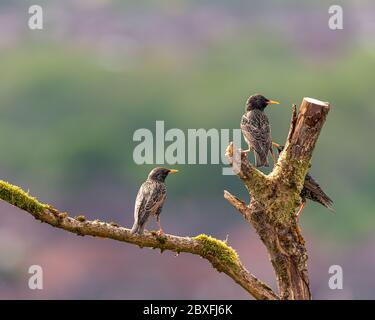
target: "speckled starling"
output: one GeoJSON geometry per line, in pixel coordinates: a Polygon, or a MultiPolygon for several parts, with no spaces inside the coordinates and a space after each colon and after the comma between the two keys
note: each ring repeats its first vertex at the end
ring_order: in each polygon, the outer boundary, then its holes
{"type": "MultiPolygon", "coordinates": [[[[315,179],[308,173],[307,173],[304,181],[304,185],[302,190],[300,194],[302,201],[302,203],[296,216],[299,217],[305,205],[307,199],[317,202],[329,209],[329,210],[334,211],[333,206],[333,202],[330,198],[321,188],[315,179]]],[[[279,154],[283,151],[284,147],[277,144],[276,142],[271,143],[275,146],[279,154]]]]}
{"type": "Polygon", "coordinates": [[[255,163],[256,167],[269,167],[268,157],[268,153],[271,153],[275,165],[275,159],[272,148],[271,130],[268,118],[264,111],[268,104],[279,104],[279,102],[268,99],[261,95],[257,94],[249,97],[246,103],[246,112],[242,117],[240,126],[244,137],[248,145],[248,150],[243,151],[245,152],[254,151],[255,163]]]}
{"type": "Polygon", "coordinates": [[[166,199],[166,191],[165,178],[171,173],[175,173],[178,171],[159,167],[157,167],[150,172],[146,181],[141,186],[136,197],[134,213],[134,224],[131,230],[131,234],[139,233],[137,234],[142,234],[147,221],[151,215],[156,216],[157,222],[160,229],[159,233],[164,233],[160,223],[160,216],[163,205],[166,199]]]}

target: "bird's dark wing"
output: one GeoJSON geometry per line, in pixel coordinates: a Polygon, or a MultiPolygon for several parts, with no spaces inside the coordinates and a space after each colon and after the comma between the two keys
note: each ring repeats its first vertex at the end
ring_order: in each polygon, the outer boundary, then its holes
{"type": "Polygon", "coordinates": [[[249,145],[258,155],[260,159],[267,159],[268,152],[269,152],[272,144],[271,131],[268,119],[265,113],[259,110],[253,110],[244,114],[241,120],[241,129],[244,136],[249,145]]]}
{"type": "Polygon", "coordinates": [[[135,204],[134,215],[135,220],[137,220],[139,225],[143,225],[147,220],[150,214],[155,214],[159,208],[165,200],[166,196],[166,189],[164,183],[161,183],[147,180],[147,181],[143,183],[138,193],[135,204]]]}
{"type": "Polygon", "coordinates": [[[146,210],[150,211],[153,214],[160,214],[161,209],[163,204],[166,199],[166,187],[164,183],[157,182],[153,182],[153,187],[147,202],[146,206],[146,210]]]}
{"type": "Polygon", "coordinates": [[[138,225],[142,225],[146,222],[149,215],[149,214],[145,209],[149,192],[147,187],[144,182],[140,188],[137,195],[135,203],[134,214],[134,219],[136,224],[138,225]]]}
{"type": "Polygon", "coordinates": [[[320,186],[314,178],[308,173],[307,174],[304,183],[304,187],[301,193],[301,196],[311,200],[319,203],[331,210],[334,211],[333,206],[333,202],[327,194],[322,190],[320,186]]]}

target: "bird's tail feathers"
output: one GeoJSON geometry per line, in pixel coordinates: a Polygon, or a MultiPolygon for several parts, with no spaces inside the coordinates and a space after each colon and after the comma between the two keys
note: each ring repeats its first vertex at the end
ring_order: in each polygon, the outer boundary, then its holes
{"type": "Polygon", "coordinates": [[[138,221],[135,221],[133,226],[130,232],[132,234],[142,234],[143,232],[143,227],[140,225],[139,225],[138,221]]]}
{"type": "Polygon", "coordinates": [[[267,154],[260,154],[255,151],[254,154],[255,159],[255,163],[256,167],[269,167],[269,163],[267,158],[267,154]]]}
{"type": "Polygon", "coordinates": [[[333,206],[333,202],[331,198],[330,198],[325,194],[323,195],[322,196],[321,203],[328,209],[332,212],[336,212],[333,206]]]}
{"type": "Polygon", "coordinates": [[[336,211],[334,207],[333,206],[333,202],[330,202],[326,204],[327,209],[328,209],[333,213],[337,212],[336,211]]]}

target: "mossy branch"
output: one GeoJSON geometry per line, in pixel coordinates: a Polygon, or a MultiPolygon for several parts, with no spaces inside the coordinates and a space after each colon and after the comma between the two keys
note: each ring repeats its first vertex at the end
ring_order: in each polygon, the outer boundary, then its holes
{"type": "Polygon", "coordinates": [[[31,214],[35,218],[50,225],[76,234],[80,236],[90,236],[111,239],[137,245],[142,248],[147,247],[163,251],[168,250],[178,253],[184,252],[200,256],[210,262],[215,269],[226,274],[245,289],[250,294],[257,299],[278,299],[269,286],[259,280],[246,269],[241,262],[235,250],[226,244],[225,242],[204,234],[199,235],[195,237],[183,237],[166,234],[161,236],[154,232],[149,232],[145,231],[143,235],[135,235],[130,233],[130,229],[124,228],[115,223],[108,223],[97,220],[91,221],[86,219],[86,217],[81,215],[75,217],[71,217],[65,212],[61,212],[47,204],[43,204],[20,188],[0,180],[0,199],[31,214]]]}
{"type": "Polygon", "coordinates": [[[267,182],[267,178],[265,174],[264,174],[254,166],[248,162],[246,153],[244,153],[242,149],[237,149],[235,145],[231,142],[226,149],[225,155],[227,156],[229,164],[232,165],[233,170],[241,179],[245,185],[249,193],[253,197],[255,197],[263,192],[263,188],[267,182]]]}
{"type": "Polygon", "coordinates": [[[235,173],[239,176],[248,190],[251,200],[249,206],[225,190],[224,196],[245,218],[255,229],[268,251],[275,273],[279,289],[279,295],[281,299],[311,299],[307,266],[307,254],[304,240],[301,234],[295,214],[301,202],[300,193],[303,187],[305,176],[309,167],[314,148],[330,108],[328,103],[309,98],[303,98],[298,116],[295,104],[293,105],[289,131],[284,150],[280,155],[272,172],[267,177],[249,163],[246,155],[240,151],[240,156],[236,156],[235,148],[232,143],[228,146],[226,153],[235,173]]]}

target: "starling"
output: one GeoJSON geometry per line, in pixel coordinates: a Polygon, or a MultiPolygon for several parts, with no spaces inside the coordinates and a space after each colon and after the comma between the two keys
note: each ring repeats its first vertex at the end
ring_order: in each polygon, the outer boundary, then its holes
{"type": "Polygon", "coordinates": [[[142,234],[146,223],[150,216],[151,215],[155,215],[160,229],[158,233],[163,234],[164,232],[160,224],[160,215],[164,203],[166,199],[166,189],[165,180],[168,174],[178,172],[177,170],[173,170],[157,167],[150,172],[146,181],[141,186],[136,197],[134,213],[134,224],[131,230],[131,234],[139,233],[137,234],[142,234]]]}
{"type": "MultiPolygon", "coordinates": [[[[309,173],[307,173],[304,181],[304,185],[300,195],[302,199],[302,203],[296,216],[299,217],[305,205],[307,199],[317,202],[329,209],[329,210],[334,211],[333,206],[333,202],[325,192],[321,188],[317,182],[313,178],[309,173]]],[[[277,144],[278,143],[271,143],[275,146],[279,154],[283,151],[284,147],[277,144]]]]}
{"type": "Polygon", "coordinates": [[[255,161],[256,167],[268,167],[269,163],[267,158],[270,151],[275,165],[275,159],[272,148],[271,130],[268,118],[264,111],[268,104],[279,104],[279,102],[270,100],[261,95],[257,94],[249,97],[246,103],[246,112],[242,117],[240,126],[244,137],[248,145],[248,150],[243,151],[245,152],[254,151],[255,161]]]}

